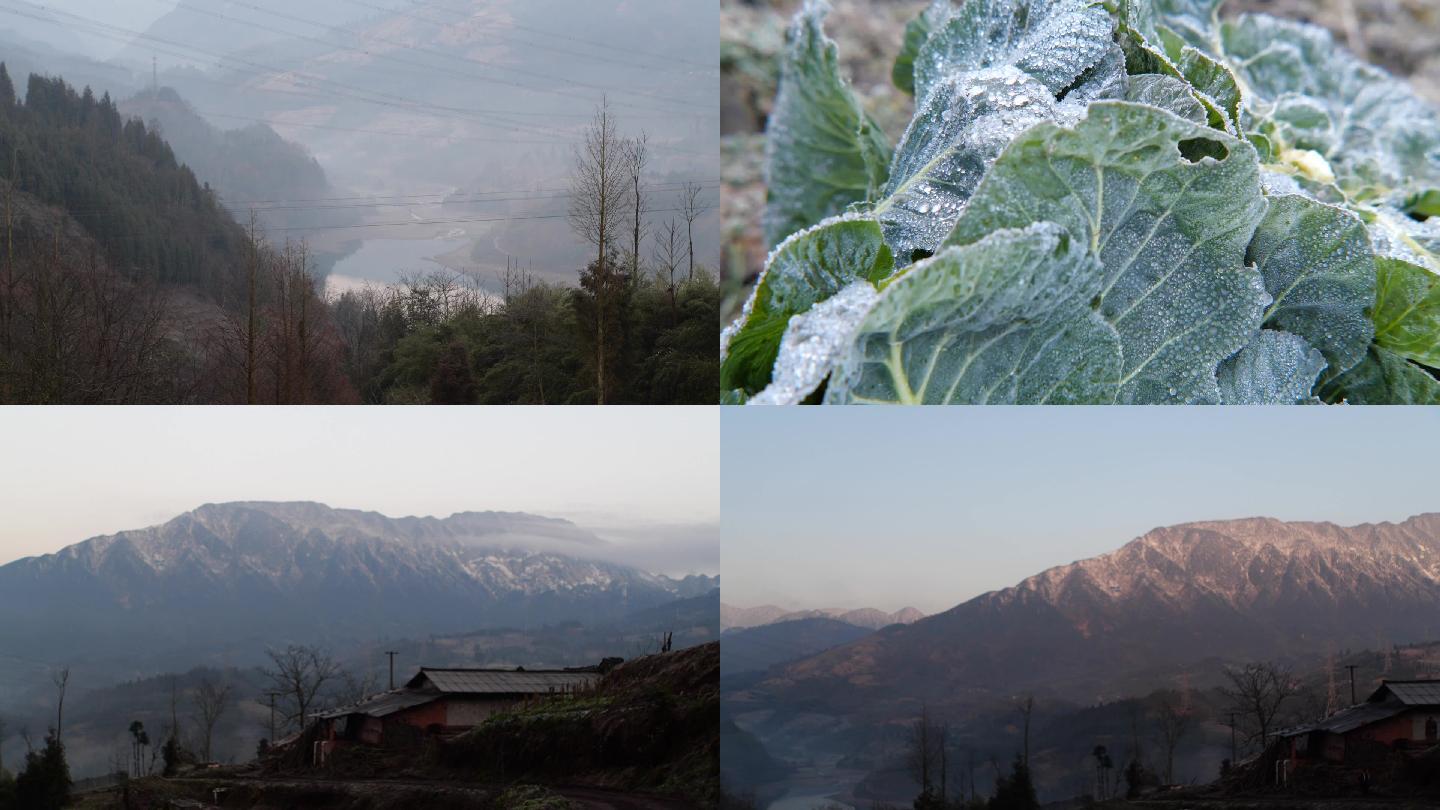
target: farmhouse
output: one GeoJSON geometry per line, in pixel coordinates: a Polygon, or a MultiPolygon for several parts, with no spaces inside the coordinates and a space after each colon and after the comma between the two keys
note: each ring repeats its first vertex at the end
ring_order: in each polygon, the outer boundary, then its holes
{"type": "Polygon", "coordinates": [[[554,670],[447,668],[423,668],[402,687],[320,714],[316,726],[317,759],[331,748],[348,744],[403,746],[417,742],[425,736],[456,733],[474,727],[493,714],[530,699],[579,693],[593,687],[603,672],[614,666],[617,659],[608,659],[599,666],[554,670]]]}
{"type": "Polygon", "coordinates": [[[1383,681],[1380,687],[1363,702],[1338,712],[1319,722],[1281,732],[1282,743],[1289,747],[1282,751],[1294,766],[1323,762],[1365,765],[1378,761],[1395,752],[1416,753],[1433,748],[1440,743],[1437,727],[1440,722],[1440,680],[1412,680],[1408,681],[1383,681]]]}

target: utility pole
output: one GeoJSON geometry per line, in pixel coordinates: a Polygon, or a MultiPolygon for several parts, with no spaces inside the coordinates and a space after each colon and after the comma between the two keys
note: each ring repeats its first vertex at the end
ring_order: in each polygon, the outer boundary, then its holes
{"type": "Polygon", "coordinates": [[[1346,668],[1349,672],[1350,683],[1351,703],[1352,706],[1357,704],[1355,688],[1355,670],[1357,669],[1357,665],[1346,665],[1346,668]]]}
{"type": "Polygon", "coordinates": [[[152,55],[152,90],[158,95],[158,57],[152,55]]]}
{"type": "Polygon", "coordinates": [[[395,690],[394,667],[394,660],[397,653],[396,651],[385,651],[389,659],[389,690],[395,690]]]}
{"type": "Polygon", "coordinates": [[[275,698],[279,693],[271,691],[267,693],[269,698],[270,718],[270,743],[272,746],[275,742],[276,731],[275,733],[275,698]]]}

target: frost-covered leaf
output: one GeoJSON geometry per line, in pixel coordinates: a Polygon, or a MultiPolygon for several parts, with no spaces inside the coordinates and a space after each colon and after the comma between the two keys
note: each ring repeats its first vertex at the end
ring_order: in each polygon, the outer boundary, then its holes
{"type": "Polygon", "coordinates": [[[1157,22],[1175,34],[1187,44],[1204,52],[1214,55],[1218,43],[1219,9],[1225,0],[1152,0],[1157,22]]]}
{"type": "Polygon", "coordinates": [[[1133,75],[1153,74],[1169,76],[1187,83],[1206,110],[1211,126],[1238,135],[1241,131],[1242,94],[1235,76],[1219,56],[1219,33],[1216,12],[1219,3],[1215,0],[1122,0],[1117,8],[1129,71],[1133,75]]]}
{"type": "Polygon", "coordinates": [[[1111,44],[1099,61],[1079,76],[1074,84],[1065,90],[1061,97],[1064,103],[1077,107],[1075,118],[1079,117],[1080,109],[1092,102],[1105,99],[1124,99],[1128,85],[1128,78],[1124,51],[1117,45],[1111,44]]]}
{"type": "Polygon", "coordinates": [[[1168,54],[1162,41],[1167,38],[1161,33],[1147,34],[1127,25],[1122,30],[1128,70],[1133,76],[1154,75],[1167,76],[1186,83],[1205,110],[1211,127],[1233,134],[1241,132],[1241,92],[1234,76],[1226,66],[1208,55],[1172,37],[1170,41],[1176,50],[1168,54]]]}
{"type": "Polygon", "coordinates": [[[954,13],[956,4],[951,0],[933,0],[924,10],[906,25],[902,46],[892,68],[892,80],[897,87],[908,94],[915,95],[914,63],[917,55],[933,31],[944,24],[954,13]]]}
{"type": "Polygon", "coordinates": [[[739,319],[722,336],[721,390],[737,389],[752,394],[767,387],[784,332],[792,317],[839,292],[859,278],[873,283],[891,274],[894,260],[884,242],[879,224],[872,218],[846,214],[826,220],[809,229],[791,235],[768,256],[766,266],[739,319]]]}
{"type": "Polygon", "coordinates": [[[809,311],[792,317],[782,339],[769,386],[750,400],[750,404],[794,405],[803,402],[818,389],[850,344],[861,322],[879,297],[876,288],[868,281],[861,278],[830,298],[814,305],[809,311]]]}
{"type": "Polygon", "coordinates": [[[767,128],[766,157],[767,203],[763,221],[767,244],[773,246],[790,234],[846,210],[849,204],[870,199],[884,183],[891,152],[883,133],[862,108],[839,70],[836,45],[824,35],[822,24],[829,7],[823,0],[808,0],[789,28],[787,47],[782,56],[779,92],[767,128]]]}
{"type": "Polygon", "coordinates": [[[1265,326],[1299,335],[1322,352],[1329,364],[1331,377],[1348,369],[1362,359],[1375,333],[1368,313],[1376,299],[1375,261],[1363,223],[1345,210],[1293,195],[1269,198],[1270,206],[1249,247],[1247,261],[1260,269],[1268,292],[1273,299],[1265,314],[1265,326]]]}
{"type": "Polygon", "coordinates": [[[1320,393],[1326,402],[1346,402],[1356,405],[1440,405],[1440,383],[1424,369],[1383,348],[1373,346],[1365,359],[1347,372],[1324,385],[1320,393]]]}
{"type": "Polygon", "coordinates": [[[945,77],[920,101],[915,117],[897,147],[883,201],[873,210],[884,228],[887,241],[901,264],[908,264],[917,250],[929,256],[946,236],[990,164],[1015,136],[1037,123],[1055,118],[1055,102],[1046,87],[1012,66],[1002,67],[945,77]]]}
{"type": "Polygon", "coordinates": [[[1106,278],[1096,302],[1097,312],[1118,331],[1125,350],[1119,401],[1126,403],[1215,402],[1220,398],[1214,373],[1220,362],[1243,348],[1259,328],[1268,301],[1259,272],[1245,266],[1245,250],[1265,209],[1255,151],[1248,143],[1153,107],[1122,102],[1103,102],[1092,105],[1087,116],[1071,129],[1043,123],[1018,138],[997,161],[976,192],[946,244],[969,244],[996,230],[1021,228],[1043,221],[1057,222],[1101,260],[1106,278]]]}
{"type": "Polygon", "coordinates": [[[1429,269],[1433,272],[1440,273],[1440,219],[1417,220],[1397,209],[1383,203],[1359,206],[1359,213],[1365,218],[1376,255],[1403,260],[1429,269]]]}
{"type": "Polygon", "coordinates": [[[1131,78],[1125,98],[1129,101],[1159,107],[1195,123],[1203,125],[1207,123],[1207,110],[1196,97],[1189,84],[1173,77],[1159,74],[1142,74],[1131,78]]]}
{"type": "Polygon", "coordinates": [[[919,263],[889,283],[861,327],[853,347],[830,381],[826,402],[882,404],[1107,403],[1115,400],[1121,348],[1115,332],[1086,306],[1102,281],[1102,269],[1083,243],[1054,223],[1039,223],[1022,230],[1001,230],[969,245],[950,247],[919,263]]]}
{"type": "Polygon", "coordinates": [[[1222,25],[1223,46],[1229,62],[1239,73],[1252,97],[1250,103],[1257,118],[1274,123],[1274,136],[1286,142],[1280,147],[1310,150],[1324,157],[1344,189],[1356,190],[1366,186],[1397,188],[1416,183],[1440,183],[1440,115],[1402,82],[1346,53],[1323,28],[1259,15],[1246,15],[1222,25]]]}
{"type": "Polygon", "coordinates": [[[1395,353],[1433,368],[1440,368],[1440,277],[1422,267],[1397,259],[1381,258],[1376,261],[1377,277],[1377,293],[1374,315],[1376,344],[1395,353]]]}
{"type": "Polygon", "coordinates": [[[943,77],[1009,64],[1029,74],[1057,96],[1108,54],[1114,23],[1105,8],[1090,0],[968,0],[931,34],[915,58],[915,95],[922,99],[943,77]]]}
{"type": "Polygon", "coordinates": [[[1217,374],[1222,404],[1232,405],[1297,404],[1316,401],[1311,391],[1327,365],[1324,356],[1301,337],[1286,332],[1264,329],[1235,356],[1222,363],[1217,374]]]}

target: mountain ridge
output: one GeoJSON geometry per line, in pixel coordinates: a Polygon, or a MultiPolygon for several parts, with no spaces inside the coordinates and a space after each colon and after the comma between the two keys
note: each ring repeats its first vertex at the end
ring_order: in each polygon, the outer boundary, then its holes
{"type": "Polygon", "coordinates": [[[770,684],[781,691],[819,679],[848,694],[887,687],[921,697],[942,697],[943,685],[961,682],[978,689],[1048,687],[1078,699],[1097,699],[1116,688],[1106,673],[1178,666],[1207,659],[1267,659],[1318,652],[1326,646],[1374,643],[1377,634],[1398,642],[1439,635],[1440,599],[1440,515],[1425,512],[1400,522],[1364,523],[1348,527],[1322,522],[1289,522],[1266,518],[1194,522],[1153,529],[1108,553],[1047,569],[1010,587],[982,594],[913,624],[892,627],[781,668],[770,684]]]}
{"type": "Polygon", "coordinates": [[[607,544],[569,521],[517,513],[459,513],[448,518],[394,518],[360,510],[337,510],[311,502],[241,502],[205,505],[154,526],[90,538],[45,556],[24,558],[0,567],[0,609],[17,620],[0,631],[0,640],[37,657],[72,654],[78,643],[117,653],[131,643],[149,651],[176,646],[205,650],[241,638],[251,646],[332,637],[374,638],[378,636],[456,632],[510,624],[521,626],[576,619],[603,621],[709,592],[718,586],[718,579],[697,574],[679,579],[585,556],[607,544]],[[72,638],[57,638],[57,622],[72,638]]]}

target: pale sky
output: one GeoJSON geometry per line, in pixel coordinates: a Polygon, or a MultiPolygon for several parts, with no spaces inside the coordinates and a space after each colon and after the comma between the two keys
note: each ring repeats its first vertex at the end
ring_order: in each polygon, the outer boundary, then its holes
{"type": "Polygon", "coordinates": [[[722,414],[723,599],[738,607],[771,603],[792,609],[871,606],[891,610],[910,605],[935,613],[1048,568],[1110,551],[1153,528],[1188,521],[1263,516],[1289,520],[1328,520],[1343,524],[1393,521],[1440,508],[1435,465],[1440,456],[1440,409],[1339,407],[1281,408],[994,408],[897,410],[729,408],[722,414]]]}
{"type": "Polygon", "coordinates": [[[690,544],[685,562],[671,561],[666,567],[715,573],[719,563],[714,528],[719,516],[719,418],[715,408],[470,407],[466,408],[299,407],[47,408],[0,408],[0,563],[56,550],[89,537],[157,524],[205,503],[245,500],[312,500],[335,507],[374,510],[390,516],[423,515],[445,516],[460,511],[521,511],[574,519],[621,543],[631,535],[654,556],[663,543],[690,544]]]}

